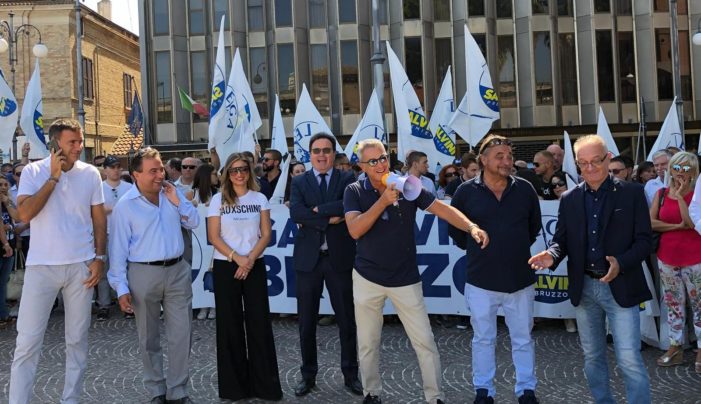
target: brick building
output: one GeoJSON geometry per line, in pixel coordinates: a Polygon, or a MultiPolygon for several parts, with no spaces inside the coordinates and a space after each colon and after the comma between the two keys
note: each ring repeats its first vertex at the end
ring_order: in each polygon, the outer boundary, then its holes
{"type": "MultiPolygon", "coordinates": [[[[83,87],[85,118],[85,148],[88,161],[95,155],[111,153],[113,145],[122,133],[130,110],[134,91],[141,87],[138,36],[110,21],[111,5],[110,0],[102,0],[99,7],[102,15],[85,6],[81,6],[83,87]]],[[[77,69],[76,60],[76,13],[74,0],[43,0],[25,1],[15,0],[11,1],[0,1],[0,19],[10,22],[9,12],[13,12],[12,24],[15,30],[23,24],[30,24],[39,29],[42,41],[48,48],[48,56],[40,60],[44,124],[46,128],[57,117],[78,117],[77,69]]],[[[40,40],[35,29],[26,29],[17,36],[17,61],[15,67],[15,94],[21,108],[27,84],[34,69],[35,57],[32,53],[32,47],[40,40]]],[[[13,86],[8,54],[0,54],[0,65],[9,84],[13,86]]],[[[7,30],[3,23],[0,32],[7,39],[7,30]]],[[[18,143],[20,148],[24,140],[20,136],[18,143]]]]}

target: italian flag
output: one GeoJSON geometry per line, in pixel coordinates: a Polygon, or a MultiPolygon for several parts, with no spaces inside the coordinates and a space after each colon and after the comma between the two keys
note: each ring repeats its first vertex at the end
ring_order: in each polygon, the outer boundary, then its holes
{"type": "Polygon", "coordinates": [[[194,100],[184,91],[179,87],[178,87],[181,104],[182,108],[201,117],[208,117],[209,113],[208,109],[200,103],[194,100]]]}

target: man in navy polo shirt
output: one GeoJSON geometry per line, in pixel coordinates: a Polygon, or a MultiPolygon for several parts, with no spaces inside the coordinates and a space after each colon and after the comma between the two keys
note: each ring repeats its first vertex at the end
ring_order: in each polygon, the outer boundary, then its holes
{"type": "Polygon", "coordinates": [[[529,265],[530,247],[542,227],[540,207],[537,193],[528,181],[511,175],[513,160],[511,143],[507,138],[492,135],[484,140],[480,149],[479,160],[483,169],[481,174],[461,185],[451,201],[452,205],[489,233],[491,240],[489,248],[483,248],[465,236],[463,230],[451,227],[449,233],[459,247],[467,250],[465,297],[474,333],[472,341],[473,352],[472,357],[473,381],[476,391],[475,404],[489,404],[494,402],[495,388],[493,380],[496,372],[495,346],[497,331],[497,310],[502,307],[512,344],[512,357],[516,372],[515,392],[520,404],[536,403],[535,352],[531,334],[535,293],[535,276],[529,265]]]}
{"type": "Polygon", "coordinates": [[[417,208],[421,208],[447,221],[452,225],[469,233],[475,241],[485,247],[489,241],[486,233],[457,210],[439,201],[426,190],[422,190],[417,199],[412,202],[402,198],[393,184],[386,188],[381,179],[389,172],[389,161],[384,146],[379,140],[371,139],[360,142],[358,149],[359,163],[367,177],[349,185],[344,194],[345,219],[351,236],[358,241],[353,278],[353,291],[358,338],[360,369],[365,398],[364,403],[381,403],[379,396],[382,386],[379,370],[380,343],[383,320],[383,308],[387,297],[391,300],[416,352],[422,375],[425,398],[430,403],[443,403],[444,396],[440,386],[441,370],[440,361],[423,298],[421,279],[416,260],[416,247],[414,237],[414,225],[417,208]]]}

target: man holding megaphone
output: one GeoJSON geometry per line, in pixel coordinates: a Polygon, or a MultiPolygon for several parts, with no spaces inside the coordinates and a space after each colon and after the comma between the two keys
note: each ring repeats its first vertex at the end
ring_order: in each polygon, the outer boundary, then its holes
{"type": "Polygon", "coordinates": [[[420,208],[434,214],[466,232],[483,248],[487,246],[489,239],[487,234],[456,209],[439,201],[423,188],[415,177],[399,177],[390,173],[388,156],[382,143],[375,138],[360,142],[358,149],[359,163],[367,177],[351,184],[346,188],[343,201],[346,221],[350,235],[357,240],[355,267],[352,277],[360,369],[365,398],[364,403],[380,403],[382,384],[379,372],[380,338],[383,321],[383,308],[387,297],[391,300],[416,352],[422,375],[425,398],[430,403],[442,403],[445,398],[440,386],[441,374],[440,360],[424,303],[421,280],[417,266],[414,227],[416,211],[420,208]]]}

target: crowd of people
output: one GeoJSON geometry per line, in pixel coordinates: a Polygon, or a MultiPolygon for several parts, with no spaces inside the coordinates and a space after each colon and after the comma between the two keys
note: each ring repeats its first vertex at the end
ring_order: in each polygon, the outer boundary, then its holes
{"type": "MultiPolygon", "coordinates": [[[[135,319],[143,370],[143,382],[152,403],[187,403],[192,322],[191,231],[202,224],[196,206],[205,205],[208,241],[215,247],[211,267],[216,308],[201,308],[194,318],[215,320],[219,397],[234,401],[247,398],[279,400],[283,397],[268,299],[264,254],[272,233],[270,200],[282,175],[288,176],[284,200],[297,227],[293,252],[300,348],[300,378],[293,391],[299,398],[314,391],[319,368],[316,335],[321,295],[326,285],[341,348],[340,364],[346,389],[371,404],[381,403],[380,345],[385,301],[390,299],[417,355],[427,403],[444,403],[441,363],[424,300],[413,233],[417,209],[425,210],[448,222],[450,238],[468,255],[464,296],[472,328],[472,379],[475,403],[493,403],[495,394],[497,311],[502,310],[509,331],[516,382],[513,390],[520,404],[538,403],[535,346],[532,338],[536,271],[556,268],[566,256],[570,297],[577,318],[566,323],[568,331],[579,332],[588,384],[596,402],[613,402],[609,385],[606,336],[612,334],[616,359],[623,374],[628,402],[650,403],[650,380],[640,353],[639,304],[652,298],[642,263],[646,263],[667,307],[670,347],[656,362],[661,367],[682,365],[685,342],[701,339],[701,192],[697,155],[671,148],[655,152],[653,161],[637,164],[626,155],[612,156],[600,136],[583,136],[573,144],[579,174],[570,178],[578,185],[570,190],[562,168],[564,152],[556,143],[534,154],[532,163],[514,159],[511,140],[492,134],[481,143],[478,154],[469,153],[432,174],[426,153],[412,150],[402,166],[390,166],[389,154],[380,140],[365,140],[358,145],[356,163],[336,151],[336,139],[328,133],[315,134],[309,141],[310,169],[295,161],[282,173],[283,151],[275,150],[235,153],[210,164],[193,157],[163,161],[159,152],[147,146],[132,157],[126,172],[116,156],[97,156],[92,165],[79,161],[84,135],[78,122],[60,118],[47,130],[57,146],[46,159],[28,162],[29,146],[23,147],[23,162],[1,167],[6,177],[0,177],[0,205],[5,232],[1,232],[0,283],[0,323],[13,322],[3,292],[17,256],[26,256],[25,284],[17,315],[17,338],[10,376],[9,403],[29,403],[47,321],[60,293],[65,314],[66,372],[62,402],[78,403],[87,364],[88,333],[94,301],[97,322],[108,320],[115,299],[124,316],[135,319]],[[542,227],[539,200],[560,200],[559,220],[548,249],[532,256],[530,249],[542,227]],[[384,177],[391,172],[418,177],[423,189],[410,201],[384,177]],[[168,360],[166,369],[161,346],[160,321],[164,320],[168,360]],[[401,251],[400,258],[385,251],[401,251]]],[[[694,367],[701,374],[701,356],[698,352],[694,367]]]]}

